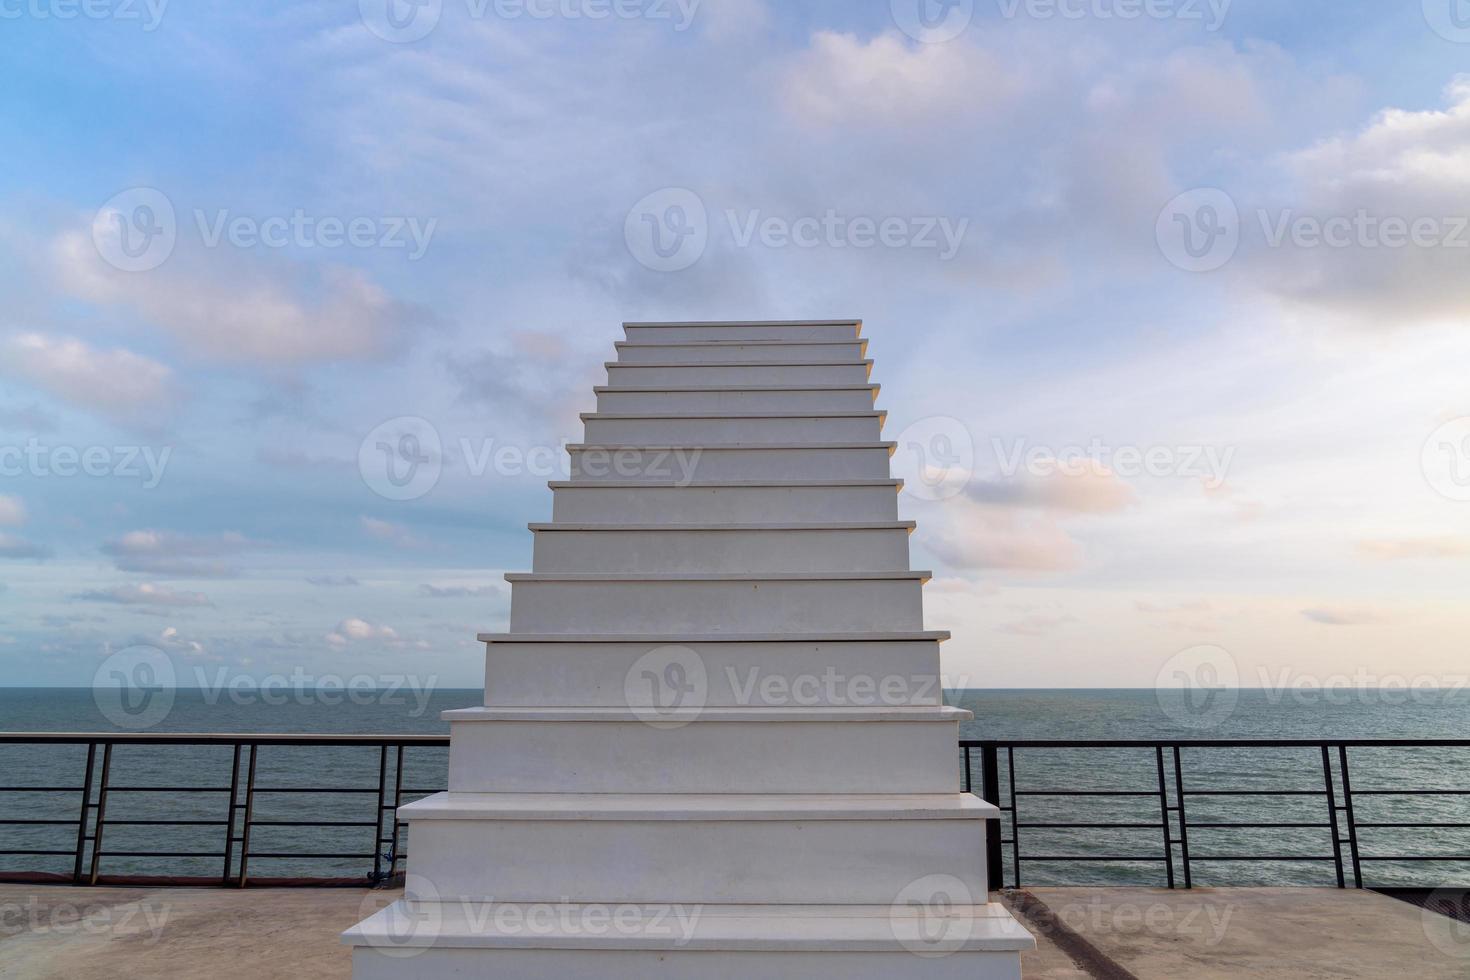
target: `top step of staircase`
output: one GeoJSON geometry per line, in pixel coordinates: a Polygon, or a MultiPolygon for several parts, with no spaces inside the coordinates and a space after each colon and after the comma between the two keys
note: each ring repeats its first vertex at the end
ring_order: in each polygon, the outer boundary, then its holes
{"type": "Polygon", "coordinates": [[[628,322],[624,324],[625,334],[630,341],[647,341],[663,343],[695,341],[726,340],[747,341],[765,339],[792,341],[851,341],[859,337],[862,324],[861,320],[795,320],[789,321],[708,321],[654,322],[628,322]]]}

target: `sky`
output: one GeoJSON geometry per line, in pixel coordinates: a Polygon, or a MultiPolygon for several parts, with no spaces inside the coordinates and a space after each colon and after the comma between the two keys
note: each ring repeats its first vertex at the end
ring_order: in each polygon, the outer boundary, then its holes
{"type": "Polygon", "coordinates": [[[1470,656],[1470,20],[1455,0],[1398,3],[1228,0],[370,0],[291,4],[135,0],[0,0],[0,291],[0,668],[8,685],[88,685],[111,654],[142,644],[166,651],[184,686],[209,678],[433,676],[444,687],[479,685],[484,661],[475,633],[505,629],[510,592],[501,575],[530,566],[529,522],[550,519],[550,492],[625,320],[863,318],[913,534],[914,567],[931,569],[927,625],[952,630],[944,664],[956,687],[1152,687],[1183,663],[1212,665],[1240,686],[1464,684],[1470,656]],[[423,461],[407,483],[387,479],[380,444],[423,461]]]}

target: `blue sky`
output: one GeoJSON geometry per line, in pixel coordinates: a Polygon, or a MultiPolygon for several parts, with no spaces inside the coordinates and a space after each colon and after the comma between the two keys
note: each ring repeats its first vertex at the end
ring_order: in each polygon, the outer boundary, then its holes
{"type": "MultiPolygon", "coordinates": [[[[946,668],[976,686],[1150,686],[1174,654],[1202,643],[1227,649],[1247,687],[1299,676],[1458,680],[1470,618],[1470,531],[1467,355],[1470,91],[1470,47],[1438,0],[1415,4],[1157,0],[1158,17],[1120,18],[1130,1],[1010,2],[930,4],[941,34],[909,33],[918,3],[626,2],[634,16],[594,18],[598,0],[512,5],[454,0],[393,9],[416,39],[389,42],[383,4],[96,4],[97,17],[69,17],[65,0],[3,5],[0,202],[0,446],[64,457],[0,474],[0,661],[11,684],[86,684],[108,653],[140,641],[165,647],[185,672],[436,673],[447,684],[478,685],[483,665],[474,632],[503,628],[509,598],[500,574],[529,565],[527,522],[550,516],[547,472],[490,459],[500,446],[537,457],[576,437],[623,319],[864,317],[889,431],[904,446],[961,446],[954,469],[905,499],[919,567],[933,568],[929,622],[953,630],[946,668]],[[359,464],[359,449],[385,421],[393,442],[423,418],[445,449],[433,489],[409,500],[387,499],[359,464]],[[692,193],[703,212],[704,249],[681,269],[648,268],[635,204],[662,219],[673,188],[692,193]],[[116,222],[164,201],[172,245],[132,268],[116,222]],[[1180,247],[1221,191],[1234,215],[1196,262],[1180,247]],[[831,214],[842,220],[805,247],[744,228],[792,229],[831,214]],[[901,222],[894,242],[863,245],[856,220],[901,222]],[[1386,245],[1384,219],[1422,223],[1421,241],[1386,245]],[[66,451],[92,452],[100,476],[68,471],[66,451]],[[952,254],[926,243],[940,226],[961,232],[952,254]],[[1342,245],[1312,236],[1338,221],[1342,245]],[[357,221],[359,244],[336,241],[357,221]]],[[[921,487],[923,461],[903,447],[895,461],[921,487]]]]}

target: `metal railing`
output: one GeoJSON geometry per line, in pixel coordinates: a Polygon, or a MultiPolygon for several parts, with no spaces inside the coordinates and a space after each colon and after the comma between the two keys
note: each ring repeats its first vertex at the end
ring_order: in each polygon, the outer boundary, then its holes
{"type": "MultiPolygon", "coordinates": [[[[0,745],[77,745],[86,747],[84,772],[79,784],[0,784],[0,801],[12,794],[47,797],[61,794],[80,798],[75,818],[0,817],[0,827],[75,826],[75,845],[66,849],[0,847],[0,856],[42,856],[71,858],[71,883],[96,885],[102,877],[103,858],[212,859],[220,862],[219,884],[246,887],[252,860],[288,859],[298,861],[372,860],[372,871],[363,877],[374,883],[392,878],[402,860],[397,809],[406,797],[420,797],[440,790],[405,787],[404,750],[409,747],[448,747],[448,736],[178,734],[0,733],[0,745]],[[285,746],[377,749],[377,786],[325,785],[262,785],[257,776],[261,750],[285,746]],[[228,784],[165,785],[116,782],[114,756],[117,746],[225,746],[231,749],[228,784]],[[371,833],[371,848],[357,851],[281,851],[252,849],[255,830],[272,827],[356,829],[371,833]],[[106,830],[121,827],[165,827],[216,828],[218,849],[166,850],[106,849],[106,830]],[[120,796],[221,796],[216,816],[204,819],[158,818],[117,819],[108,815],[109,801],[120,796]],[[372,796],[372,810],[340,819],[279,820],[259,818],[256,803],[271,796],[314,796],[347,801],[372,796]]],[[[16,875],[0,872],[0,879],[16,875]]]]}
{"type": "Polygon", "coordinates": [[[1000,808],[999,832],[987,834],[988,866],[991,888],[1004,887],[1005,848],[1010,847],[1011,887],[1022,887],[1022,867],[1028,864],[1086,863],[1162,865],[1166,887],[1193,887],[1193,865],[1203,863],[1332,863],[1337,886],[1363,888],[1365,863],[1470,864],[1470,848],[1455,854],[1366,854],[1365,830],[1470,830],[1470,821],[1377,821],[1360,819],[1354,802],[1362,798],[1407,799],[1419,797],[1470,798],[1470,784],[1454,788],[1354,788],[1349,753],[1354,749],[1470,748],[1470,739],[1257,740],[1189,740],[961,740],[964,787],[1000,808]],[[1145,789],[1080,789],[1054,786],[1018,788],[1017,754],[1031,750],[1140,750],[1137,765],[1151,784],[1145,789]],[[1277,750],[1312,753],[1320,762],[1321,782],[1314,786],[1224,787],[1197,788],[1186,780],[1188,755],[1207,750],[1277,750]],[[1190,853],[1190,831],[1324,830],[1332,853],[1190,853]],[[1158,850],[1149,853],[1055,854],[1025,852],[1022,831],[1057,831],[1062,830],[1157,832],[1158,850]],[[1190,820],[1189,802],[1210,799],[1312,799],[1319,808],[1317,819],[1282,821],[1190,820]],[[1022,801],[1043,800],[1113,799],[1142,802],[1153,816],[1122,820],[1030,820],[1023,818],[1022,801]],[[975,791],[974,757],[979,756],[980,789],[975,791]],[[1002,767],[1007,786],[1004,798],[1001,791],[1002,767]]]}
{"type": "MultiPolygon", "coordinates": [[[[1470,786],[1355,787],[1350,761],[1355,750],[1470,749],[1470,740],[962,740],[963,786],[1000,808],[1000,820],[986,837],[991,887],[1003,888],[1008,863],[1012,887],[1021,887],[1026,866],[1142,865],[1160,868],[1167,887],[1194,887],[1194,866],[1203,863],[1331,864],[1338,887],[1365,887],[1364,866],[1379,862],[1470,865],[1470,853],[1382,854],[1370,847],[1375,832],[1470,830],[1470,803],[1452,820],[1365,820],[1358,807],[1363,799],[1470,798],[1470,786]],[[1305,754],[1316,775],[1311,785],[1223,786],[1204,777],[1198,756],[1208,750],[1266,750],[1305,754]],[[1321,853],[1220,853],[1191,847],[1191,837],[1221,831],[1285,830],[1323,835],[1321,853]],[[1121,750],[1128,760],[1123,769],[1107,768],[1107,788],[1029,784],[1026,775],[1104,771],[1075,763],[1025,766],[1028,752],[1091,752],[1121,750]],[[1212,800],[1290,800],[1313,809],[1307,820],[1220,820],[1198,814],[1212,800]],[[1125,817],[1050,819],[1045,801],[1122,801],[1136,810],[1125,817]],[[1025,850],[1027,840],[1059,831],[1088,831],[1086,853],[1060,854],[1025,850]],[[1124,853],[1096,852],[1118,836],[1147,834],[1156,844],[1124,853]],[[1122,778],[1136,771],[1143,782],[1122,778]]],[[[448,747],[448,736],[394,735],[0,733],[0,746],[84,746],[81,780],[25,784],[0,774],[0,828],[68,828],[67,847],[16,847],[0,838],[0,859],[20,856],[66,858],[71,872],[45,876],[82,885],[123,878],[104,874],[104,859],[217,860],[220,874],[189,880],[241,887],[251,883],[251,862],[285,860],[311,862],[362,861],[363,874],[341,881],[382,882],[400,872],[404,859],[397,809],[402,803],[443,789],[414,787],[405,780],[405,749],[448,747]],[[175,776],[158,783],[120,777],[116,748],[124,746],[219,746],[230,750],[215,782],[178,786],[175,776]],[[354,785],[339,766],[337,781],[327,786],[261,779],[259,760],[274,749],[292,747],[354,749],[367,754],[361,781],[354,785]],[[315,832],[363,834],[359,850],[282,850],[259,846],[256,834],[275,828],[299,828],[315,832]],[[123,797],[166,798],[204,798],[209,815],[119,818],[109,813],[109,802],[123,797]],[[150,850],[109,844],[108,831],[126,827],[175,828],[199,847],[150,850]],[[275,798],[331,799],[330,818],[274,819],[262,814],[259,802],[275,798]],[[69,798],[62,816],[11,816],[5,803],[18,798],[69,798]],[[376,780],[366,775],[376,761],[376,780]]],[[[39,873],[0,870],[0,880],[34,880],[39,873]]],[[[311,777],[322,768],[319,761],[290,770],[311,777]]],[[[323,883],[327,878],[296,878],[290,883],[323,883]]]]}

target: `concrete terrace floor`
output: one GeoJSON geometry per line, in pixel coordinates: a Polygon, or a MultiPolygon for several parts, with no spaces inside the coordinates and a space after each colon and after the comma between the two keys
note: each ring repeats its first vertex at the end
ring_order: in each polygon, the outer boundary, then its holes
{"type": "MultiPolygon", "coordinates": [[[[1024,958],[1026,980],[1069,980],[1088,977],[1151,980],[1230,978],[1376,978],[1410,976],[1423,980],[1470,977],[1470,927],[1373,892],[1316,889],[1202,889],[1173,891],[1136,888],[1038,888],[1005,894],[1005,900],[1039,938],[1039,949],[1024,958]]],[[[350,974],[350,953],[336,941],[338,933],[396,896],[392,891],[299,888],[251,890],[0,885],[0,977],[99,980],[117,978],[347,978],[350,974]]]]}

